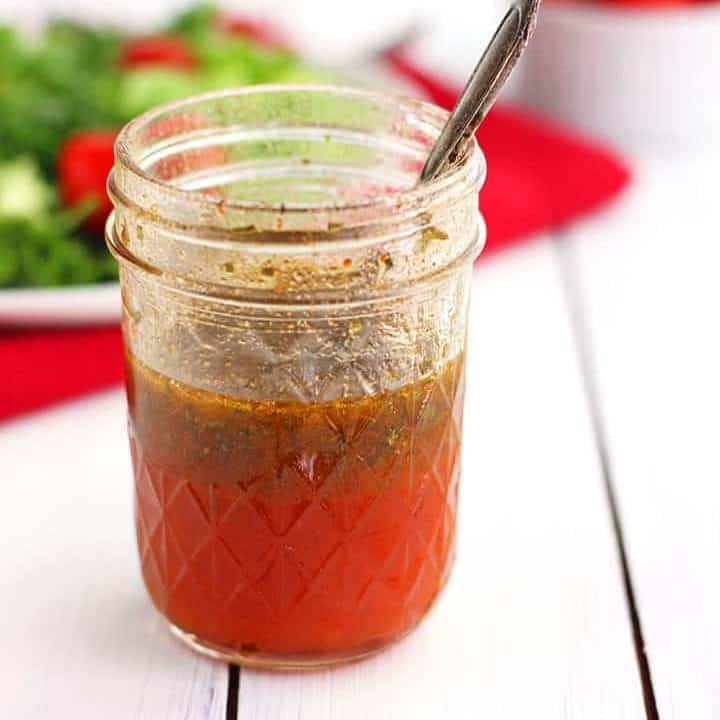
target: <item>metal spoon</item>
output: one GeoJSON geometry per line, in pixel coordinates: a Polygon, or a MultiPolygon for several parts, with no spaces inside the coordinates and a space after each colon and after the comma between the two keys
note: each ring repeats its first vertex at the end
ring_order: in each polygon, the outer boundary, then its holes
{"type": "Polygon", "coordinates": [[[514,0],[478,63],[439,137],[429,155],[420,177],[420,184],[435,179],[457,157],[457,153],[472,136],[485,118],[521,55],[535,27],[540,0],[514,0]]]}

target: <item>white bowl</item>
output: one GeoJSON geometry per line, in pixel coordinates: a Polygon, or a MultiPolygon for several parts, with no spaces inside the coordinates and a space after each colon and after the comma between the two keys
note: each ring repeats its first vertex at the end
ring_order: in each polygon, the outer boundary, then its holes
{"type": "Polygon", "coordinates": [[[554,5],[549,2],[542,7],[537,30],[525,57],[515,89],[518,99],[581,128],[605,137],[624,146],[670,142],[683,147],[698,145],[720,137],[720,3],[660,9],[634,9],[600,5],[570,4],[554,5]]]}

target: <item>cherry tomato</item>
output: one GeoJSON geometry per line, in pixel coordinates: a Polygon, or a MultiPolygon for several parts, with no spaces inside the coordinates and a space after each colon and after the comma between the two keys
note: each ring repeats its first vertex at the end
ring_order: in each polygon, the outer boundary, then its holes
{"type": "Polygon", "coordinates": [[[286,50],[290,48],[287,37],[275,26],[265,21],[232,14],[220,14],[217,23],[220,29],[229,34],[244,36],[261,45],[271,48],[286,50]]]}
{"type": "Polygon", "coordinates": [[[133,68],[142,66],[155,65],[187,70],[193,70],[197,64],[197,59],[193,50],[183,38],[167,35],[137,37],[132,39],[125,44],[120,56],[120,64],[126,68],[133,68]]]}
{"type": "Polygon", "coordinates": [[[92,130],[79,132],[67,138],[60,151],[57,163],[58,182],[63,203],[70,208],[88,202],[94,203],[94,210],[85,220],[85,227],[93,232],[102,233],[107,218],[112,209],[112,205],[106,191],[106,181],[114,162],[114,144],[117,132],[108,130],[92,130]]]}

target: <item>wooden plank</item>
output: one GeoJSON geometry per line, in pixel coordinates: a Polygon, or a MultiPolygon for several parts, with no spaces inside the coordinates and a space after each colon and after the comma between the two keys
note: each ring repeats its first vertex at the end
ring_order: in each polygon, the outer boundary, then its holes
{"type": "Polygon", "coordinates": [[[0,505],[0,635],[3,644],[0,659],[0,714],[2,718],[96,720],[225,718],[228,667],[196,656],[169,636],[164,623],[152,609],[141,586],[133,532],[131,478],[125,428],[125,402],[119,390],[0,427],[0,451],[3,495],[0,505]]]}
{"type": "Polygon", "coordinates": [[[718,332],[720,245],[720,221],[717,209],[717,170],[710,154],[706,161],[696,155],[643,162],[636,187],[618,208],[574,231],[565,249],[570,270],[580,286],[586,338],[594,358],[592,371],[607,439],[611,470],[619,502],[634,585],[660,717],[664,720],[720,718],[720,455],[717,436],[720,425],[720,336],[718,332]]]}
{"type": "Polygon", "coordinates": [[[489,263],[478,273],[469,356],[470,367],[458,561],[451,584],[427,622],[413,635],[377,658],[336,670],[303,675],[273,675],[250,671],[241,671],[238,718],[242,720],[353,720],[376,718],[550,718],[637,720],[643,716],[642,696],[601,474],[553,249],[548,241],[489,263]]]}

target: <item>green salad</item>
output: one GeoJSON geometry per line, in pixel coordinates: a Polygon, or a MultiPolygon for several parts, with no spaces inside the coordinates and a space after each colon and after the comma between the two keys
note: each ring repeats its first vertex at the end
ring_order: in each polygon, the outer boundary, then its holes
{"type": "Polygon", "coordinates": [[[112,147],[117,130],[133,117],[155,105],[211,89],[268,82],[332,81],[327,72],[306,66],[262,25],[224,15],[211,5],[199,5],[182,14],[152,35],[132,36],[110,28],[93,28],[62,20],[49,23],[39,38],[25,38],[11,28],[0,26],[0,287],[51,287],[108,281],[116,278],[116,265],[105,249],[101,232],[110,208],[104,181],[112,165],[112,147]]]}

